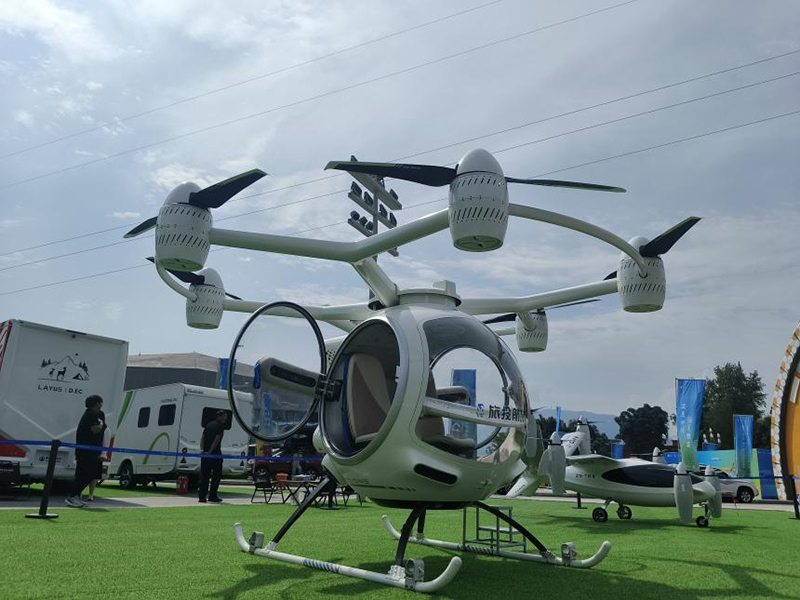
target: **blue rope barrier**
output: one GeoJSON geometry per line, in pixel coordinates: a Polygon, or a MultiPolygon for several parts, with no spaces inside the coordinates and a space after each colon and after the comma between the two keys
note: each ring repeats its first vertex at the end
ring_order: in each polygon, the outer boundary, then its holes
{"type": "MultiPolygon", "coordinates": [[[[118,447],[94,446],[90,445],[62,442],[61,447],[101,452],[105,451],[145,455],[219,459],[228,460],[253,460],[273,462],[292,462],[296,460],[302,460],[306,462],[322,462],[320,457],[307,457],[300,455],[285,457],[243,455],[186,453],[178,452],[144,450],[118,447]]],[[[52,442],[35,440],[0,440],[0,445],[51,446],[52,442]]]]}

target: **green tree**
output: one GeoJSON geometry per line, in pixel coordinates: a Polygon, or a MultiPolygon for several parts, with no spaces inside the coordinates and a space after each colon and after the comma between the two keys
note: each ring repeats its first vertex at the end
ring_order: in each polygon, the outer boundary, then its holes
{"type": "Polygon", "coordinates": [[[658,406],[651,406],[646,403],[640,408],[630,408],[622,412],[614,419],[620,428],[619,436],[625,443],[628,450],[631,454],[644,454],[651,453],[653,448],[663,445],[668,432],[669,414],[658,406]]]}
{"type": "MultiPolygon", "coordinates": [[[[721,448],[734,448],[733,414],[753,415],[755,419],[754,431],[760,431],[758,441],[754,438],[754,447],[764,447],[763,430],[759,430],[759,422],[766,404],[766,396],[763,390],[763,384],[756,370],[749,375],[745,374],[739,362],[715,367],[714,378],[707,381],[701,425],[701,431],[705,431],[710,427],[721,436],[721,448]]],[[[766,429],[768,438],[769,425],[766,429]]]]}

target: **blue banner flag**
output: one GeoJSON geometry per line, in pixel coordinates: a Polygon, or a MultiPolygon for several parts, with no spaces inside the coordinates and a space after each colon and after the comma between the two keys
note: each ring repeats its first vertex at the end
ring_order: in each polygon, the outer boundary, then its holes
{"type": "MultiPolygon", "coordinates": [[[[218,372],[217,377],[217,389],[227,389],[227,380],[228,372],[229,358],[219,358],[218,372]]],[[[234,361],[234,371],[236,366],[236,361],[234,361]]]]}
{"type": "Polygon", "coordinates": [[[736,453],[736,472],[737,476],[748,477],[751,475],[751,469],[753,442],[753,433],[754,417],[751,415],[740,415],[736,414],[734,417],[734,445],[736,453]]]}
{"type": "MultiPolygon", "coordinates": [[[[453,369],[451,373],[451,385],[465,387],[469,394],[469,405],[475,407],[476,405],[476,369],[453,369]]],[[[477,441],[477,424],[463,421],[450,420],[449,429],[449,435],[458,439],[472,439],[477,441]]]]}
{"type": "Polygon", "coordinates": [[[562,407],[557,405],[556,410],[556,432],[559,436],[561,435],[560,428],[562,411],[562,407]]]}
{"type": "Polygon", "coordinates": [[[624,442],[612,442],[612,454],[611,458],[616,459],[620,459],[624,458],[624,442]]]}
{"type": "Polygon", "coordinates": [[[690,470],[699,468],[697,453],[706,380],[702,379],[676,379],[676,421],[680,452],[686,468],[690,470]]]}

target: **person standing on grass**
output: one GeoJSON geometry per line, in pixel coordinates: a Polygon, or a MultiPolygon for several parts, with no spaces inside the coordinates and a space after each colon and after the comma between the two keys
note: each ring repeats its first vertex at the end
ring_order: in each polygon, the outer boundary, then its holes
{"type": "MultiPolygon", "coordinates": [[[[79,508],[86,505],[80,498],[81,493],[91,480],[100,478],[102,469],[101,456],[100,451],[75,448],[76,469],[74,482],[70,493],[65,502],[70,506],[79,508]]],[[[76,433],[76,445],[102,446],[104,432],[107,428],[102,410],[103,399],[97,395],[91,395],[85,399],[86,409],[78,425],[76,433]]]]}
{"type": "MultiPolygon", "coordinates": [[[[222,502],[218,495],[218,489],[222,473],[222,466],[223,460],[219,458],[211,458],[201,457],[201,472],[199,490],[199,503],[209,502],[222,502]]],[[[216,414],[215,419],[208,423],[203,431],[200,444],[201,454],[216,455],[221,454],[221,443],[228,417],[227,411],[219,410],[216,414]]]]}
{"type": "MultiPolygon", "coordinates": [[[[95,477],[89,483],[89,493],[87,498],[81,500],[94,501],[94,492],[97,485],[102,478],[103,461],[102,456],[97,464],[97,471],[95,477]]],[[[104,423],[106,423],[106,417],[103,411],[101,410],[98,415],[100,420],[104,423]]],[[[102,446],[103,444],[103,436],[101,433],[101,440],[95,445],[102,446]]]]}

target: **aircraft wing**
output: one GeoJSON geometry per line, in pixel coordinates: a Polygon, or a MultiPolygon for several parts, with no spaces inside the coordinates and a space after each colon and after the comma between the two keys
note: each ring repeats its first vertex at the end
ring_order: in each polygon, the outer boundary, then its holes
{"type": "Polygon", "coordinates": [[[605,465],[610,466],[619,462],[615,459],[600,455],[592,454],[590,455],[567,456],[566,461],[568,465],[572,464],[591,465],[605,465]]]}

